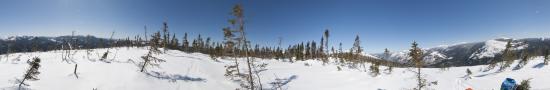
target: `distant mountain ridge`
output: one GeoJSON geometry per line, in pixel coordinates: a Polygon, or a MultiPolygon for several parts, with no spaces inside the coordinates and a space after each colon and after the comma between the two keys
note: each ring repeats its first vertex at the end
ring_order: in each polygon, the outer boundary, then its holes
{"type": "MultiPolygon", "coordinates": [[[[523,51],[532,55],[541,56],[544,50],[550,50],[550,39],[542,38],[532,38],[518,39],[502,38],[494,39],[481,42],[476,42],[459,44],[447,46],[443,46],[431,48],[427,48],[423,49],[424,53],[424,58],[425,64],[430,67],[460,66],[469,66],[487,64],[493,60],[500,60],[501,55],[503,51],[508,40],[512,40],[512,50],[516,56],[521,56],[523,51]]],[[[397,52],[390,52],[390,55],[386,56],[382,53],[374,54],[374,56],[391,61],[402,63],[406,63],[409,61],[408,50],[397,52]]]]}
{"type": "Polygon", "coordinates": [[[8,52],[8,47],[10,47],[12,53],[13,52],[30,52],[34,44],[35,45],[37,46],[38,51],[42,51],[53,50],[62,48],[62,46],[67,45],[64,43],[68,42],[73,41],[76,45],[72,47],[81,48],[90,48],[107,47],[112,45],[113,41],[121,41],[119,40],[111,40],[103,38],[99,38],[94,36],[89,36],[91,35],[85,36],[80,35],[78,36],[60,36],[56,37],[36,36],[14,36],[3,39],[0,39],[0,54],[4,54],[8,52]]]}

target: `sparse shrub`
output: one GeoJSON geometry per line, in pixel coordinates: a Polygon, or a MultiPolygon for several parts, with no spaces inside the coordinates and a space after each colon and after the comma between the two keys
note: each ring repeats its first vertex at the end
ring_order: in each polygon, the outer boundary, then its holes
{"type": "Polygon", "coordinates": [[[531,86],[530,85],[530,80],[532,79],[528,79],[526,80],[522,80],[522,82],[517,86],[516,90],[530,90],[531,86]]]}

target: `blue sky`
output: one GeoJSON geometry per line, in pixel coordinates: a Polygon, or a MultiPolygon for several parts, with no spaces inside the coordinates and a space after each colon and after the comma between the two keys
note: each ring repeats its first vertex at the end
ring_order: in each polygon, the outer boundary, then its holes
{"type": "MultiPolygon", "coordinates": [[[[434,47],[439,45],[466,42],[473,42],[502,37],[522,38],[533,37],[550,37],[550,0],[544,0],[243,0],[245,13],[247,37],[254,43],[264,45],[272,45],[276,44],[278,37],[282,37],[284,46],[310,40],[319,41],[325,28],[331,31],[330,44],[336,46],[340,42],[344,43],[344,48],[350,48],[355,35],[359,35],[367,52],[382,52],[385,47],[393,51],[407,49],[413,40],[418,41],[422,47],[434,47]]],[[[163,19],[168,21],[170,31],[182,36],[185,31],[189,33],[190,37],[195,37],[199,34],[211,37],[215,40],[222,40],[221,28],[228,26],[229,11],[233,5],[240,1],[234,0],[1,0],[0,5],[0,36],[27,35],[52,36],[69,35],[72,30],[79,34],[89,34],[101,37],[107,37],[111,31],[116,31],[115,37],[122,37],[138,35],[143,35],[143,29],[146,24],[150,32],[160,30],[163,19]]]]}

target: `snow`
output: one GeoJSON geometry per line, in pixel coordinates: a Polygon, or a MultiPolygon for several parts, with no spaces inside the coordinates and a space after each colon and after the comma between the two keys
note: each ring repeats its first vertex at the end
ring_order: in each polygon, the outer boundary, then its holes
{"type": "MultiPolygon", "coordinates": [[[[154,68],[148,68],[147,73],[139,72],[139,68],[137,64],[142,61],[140,57],[146,54],[146,48],[123,47],[110,49],[111,53],[107,59],[113,61],[110,63],[98,61],[101,54],[108,49],[94,49],[88,60],[85,50],[78,50],[74,56],[73,63],[61,62],[61,51],[57,51],[10,54],[10,58],[6,60],[5,55],[1,55],[0,62],[0,90],[12,90],[16,88],[15,78],[21,78],[24,72],[28,66],[25,62],[33,57],[40,57],[42,61],[40,69],[39,80],[35,81],[28,81],[29,86],[27,88],[39,90],[89,90],[96,88],[99,90],[233,90],[239,87],[238,83],[232,81],[224,76],[225,70],[224,66],[232,62],[232,60],[222,59],[218,61],[212,60],[208,55],[197,53],[186,53],[169,49],[165,54],[155,56],[166,60],[166,62],[160,63],[160,67],[154,68]],[[79,78],[76,78],[73,73],[74,62],[78,64],[78,74],[79,78]]],[[[354,68],[343,67],[342,71],[338,71],[336,64],[328,64],[315,60],[298,61],[293,63],[276,60],[272,60],[254,59],[264,63],[268,63],[267,71],[261,73],[264,88],[270,88],[269,82],[273,82],[277,78],[288,78],[288,83],[285,89],[292,90],[375,90],[379,89],[384,90],[409,90],[415,87],[416,81],[414,74],[415,69],[411,68],[395,68],[391,74],[385,71],[386,67],[381,66],[381,75],[374,77],[368,73],[354,68]]],[[[549,90],[550,86],[545,84],[550,83],[550,71],[548,66],[540,66],[543,58],[538,57],[531,60],[524,68],[517,70],[510,69],[498,73],[494,70],[484,72],[486,65],[462,67],[452,67],[447,70],[442,70],[438,68],[423,68],[422,71],[428,81],[437,81],[438,85],[428,86],[429,88],[437,90],[463,90],[471,86],[474,90],[497,90],[504,79],[509,77],[515,79],[519,82],[524,79],[532,78],[531,83],[532,89],[537,90],[549,90]],[[464,78],[466,69],[470,69],[473,73],[472,78],[467,80],[464,78]]],[[[438,55],[435,51],[433,55],[438,55]]]]}
{"type": "Polygon", "coordinates": [[[437,51],[433,51],[431,52],[426,56],[425,56],[423,60],[425,60],[425,62],[435,62],[439,60],[452,59],[452,57],[447,57],[446,55],[442,54],[437,51]]]}
{"type": "Polygon", "coordinates": [[[506,47],[507,42],[503,41],[491,40],[487,40],[489,41],[486,41],[484,46],[483,46],[481,50],[478,51],[471,56],[469,57],[471,58],[478,59],[488,57],[493,57],[497,54],[501,53],[506,47]]]}
{"type": "MultiPolygon", "coordinates": [[[[502,41],[504,40],[508,40],[511,38],[501,38],[499,42],[499,39],[490,40],[486,41],[484,46],[481,48],[482,49],[475,52],[475,53],[470,56],[470,58],[475,59],[479,59],[489,57],[493,57],[498,54],[502,53],[506,48],[507,41],[502,41]]],[[[527,45],[529,44],[525,44],[520,42],[512,42],[511,45],[513,46],[512,50],[521,50],[529,46],[527,45]]],[[[511,40],[513,40],[512,38],[511,40]]]]}

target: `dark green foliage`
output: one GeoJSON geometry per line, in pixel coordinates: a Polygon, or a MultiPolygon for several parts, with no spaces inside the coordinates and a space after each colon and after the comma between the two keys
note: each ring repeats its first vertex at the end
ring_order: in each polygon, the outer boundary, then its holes
{"type": "Polygon", "coordinates": [[[372,64],[369,69],[370,72],[372,76],[378,76],[380,73],[379,64],[377,63],[372,63],[372,64]]]}
{"type": "Polygon", "coordinates": [[[103,53],[100,59],[102,61],[106,60],[107,57],[109,53],[108,51],[104,53],[103,53]]]}
{"type": "Polygon", "coordinates": [[[509,40],[506,45],[505,47],[506,47],[504,51],[503,52],[502,58],[503,62],[502,60],[503,63],[500,68],[499,71],[503,71],[507,68],[510,67],[510,66],[513,62],[515,58],[514,59],[514,55],[512,51],[512,46],[511,44],[512,40],[509,40]]]}
{"type": "Polygon", "coordinates": [[[24,82],[27,80],[31,80],[32,81],[39,80],[38,77],[38,75],[41,73],[37,70],[39,69],[41,65],[40,66],[41,59],[37,57],[36,57],[29,63],[27,64],[29,64],[29,68],[26,72],[23,78],[19,83],[20,83],[19,85],[19,89],[21,89],[21,86],[23,85],[30,86],[24,82]]]}
{"type": "Polygon", "coordinates": [[[466,75],[468,76],[472,75],[472,71],[468,68],[466,71],[466,75]]]}
{"type": "Polygon", "coordinates": [[[159,54],[161,51],[158,49],[160,45],[161,47],[160,40],[160,32],[158,32],[153,35],[149,43],[150,45],[149,50],[147,54],[141,57],[144,61],[143,60],[143,64],[141,64],[141,72],[144,72],[146,67],[158,67],[160,62],[165,62],[165,60],[155,57],[152,55],[159,54]]]}
{"type": "Polygon", "coordinates": [[[411,57],[411,61],[413,65],[417,68],[416,76],[417,80],[417,88],[416,86],[415,90],[420,90],[424,88],[427,85],[426,80],[427,79],[422,78],[421,71],[422,66],[423,68],[423,52],[419,47],[415,40],[412,44],[409,55],[411,57]]]}
{"type": "Polygon", "coordinates": [[[522,80],[522,82],[517,86],[516,90],[530,90],[531,86],[530,85],[530,80],[532,79],[528,79],[526,80],[522,80]]]}

